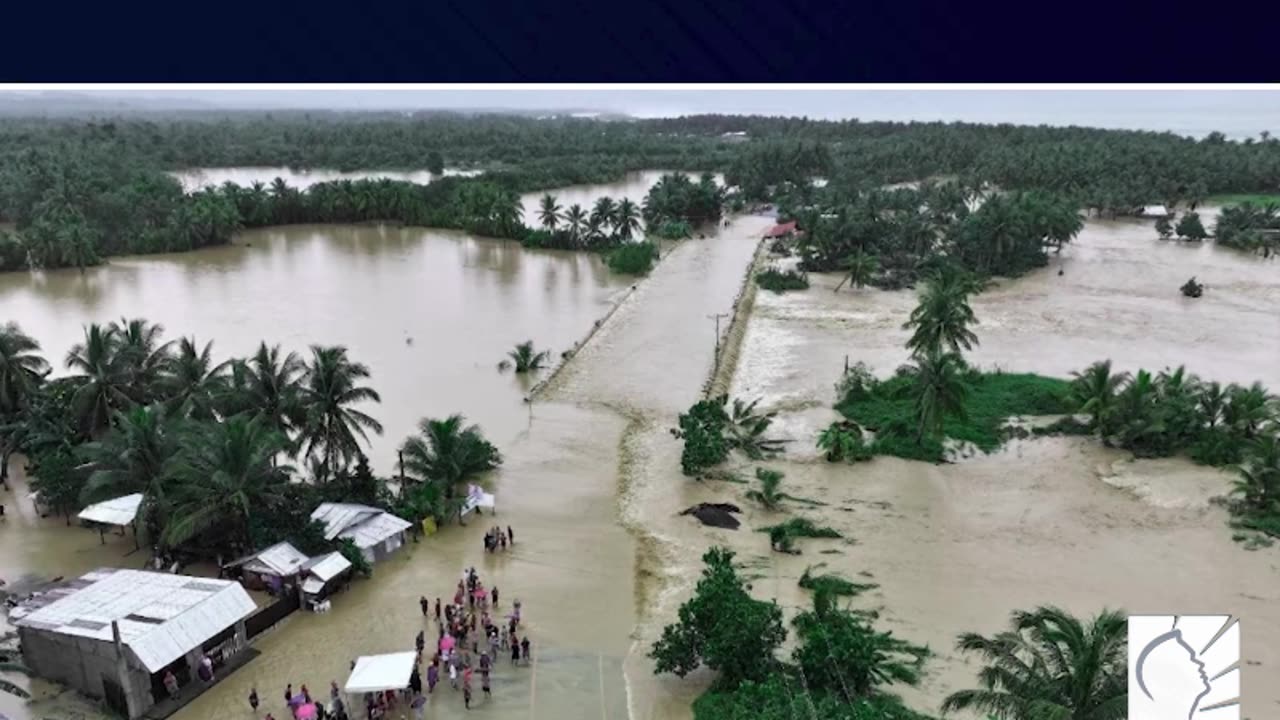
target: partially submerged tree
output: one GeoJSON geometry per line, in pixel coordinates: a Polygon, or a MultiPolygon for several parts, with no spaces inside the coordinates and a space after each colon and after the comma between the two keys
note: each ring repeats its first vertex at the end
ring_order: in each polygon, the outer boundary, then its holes
{"type": "Polygon", "coordinates": [[[1181,217],[1176,226],[1176,233],[1181,238],[1192,240],[1202,240],[1208,238],[1209,236],[1201,221],[1199,214],[1195,212],[1188,212],[1181,217]]]}
{"type": "Polygon", "coordinates": [[[776,510],[786,496],[779,490],[784,474],[779,471],[762,468],[757,468],[755,474],[760,486],[759,489],[753,489],[746,492],[746,497],[758,503],[767,510],[776,510]]]}
{"type": "Polygon", "coordinates": [[[533,342],[529,340],[516,345],[514,349],[508,353],[516,373],[525,373],[541,369],[551,354],[547,351],[535,351],[533,342]]]}
{"type": "Polygon", "coordinates": [[[719,672],[717,687],[733,687],[745,680],[762,680],[768,677],[777,665],[773,654],[785,638],[781,609],[774,603],[763,602],[750,597],[746,583],[738,576],[733,564],[734,552],[716,546],[703,555],[704,568],[692,598],[679,608],[679,621],[666,627],[648,655],[655,660],[655,673],[671,672],[682,678],[703,664],[719,672]]]}

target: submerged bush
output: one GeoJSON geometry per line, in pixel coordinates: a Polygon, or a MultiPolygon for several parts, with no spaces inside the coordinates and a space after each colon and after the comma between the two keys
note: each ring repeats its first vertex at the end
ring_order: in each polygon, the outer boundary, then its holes
{"type": "Polygon", "coordinates": [[[776,293],[780,293],[791,290],[804,290],[810,287],[807,274],[797,270],[782,270],[777,267],[770,267],[758,272],[755,276],[756,284],[762,288],[776,293]]]}
{"type": "Polygon", "coordinates": [[[653,243],[648,241],[627,243],[610,252],[607,257],[607,264],[612,271],[620,274],[643,275],[649,272],[658,256],[657,246],[653,243]]]}

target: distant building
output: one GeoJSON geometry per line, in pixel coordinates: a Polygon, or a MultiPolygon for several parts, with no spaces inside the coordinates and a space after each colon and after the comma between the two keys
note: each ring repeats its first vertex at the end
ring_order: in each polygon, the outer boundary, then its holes
{"type": "Polygon", "coordinates": [[[404,545],[407,531],[413,524],[379,509],[359,504],[341,503],[323,503],[311,514],[311,519],[325,525],[326,540],[351,539],[357,547],[371,564],[383,559],[404,545]]]}
{"type": "Polygon", "coordinates": [[[764,234],[764,238],[769,239],[774,239],[789,238],[795,234],[797,226],[796,221],[785,223],[775,225],[764,234]]]}
{"type": "Polygon", "coordinates": [[[1163,205],[1151,205],[1143,207],[1139,214],[1140,217],[1154,218],[1169,217],[1171,214],[1167,208],[1163,205]]]}
{"type": "Polygon", "coordinates": [[[720,137],[723,140],[733,142],[740,142],[750,140],[747,131],[731,131],[722,133],[720,137]]]}
{"type": "Polygon", "coordinates": [[[18,629],[24,662],[36,675],[65,684],[93,698],[103,699],[114,711],[128,718],[137,718],[168,695],[163,683],[166,672],[172,672],[182,689],[197,681],[198,665],[206,655],[213,661],[215,672],[248,648],[244,621],[258,609],[243,587],[236,582],[124,569],[100,569],[33,597],[10,611],[10,620],[18,629]]]}

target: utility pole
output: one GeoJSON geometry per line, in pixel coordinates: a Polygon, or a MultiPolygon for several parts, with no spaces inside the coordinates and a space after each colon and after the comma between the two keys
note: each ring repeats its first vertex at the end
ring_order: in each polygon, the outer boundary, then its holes
{"type": "Polygon", "coordinates": [[[713,319],[715,323],[715,340],[714,363],[718,367],[720,352],[720,333],[719,329],[720,325],[720,319],[730,315],[727,313],[718,313],[716,314],[707,315],[708,319],[713,319]]]}

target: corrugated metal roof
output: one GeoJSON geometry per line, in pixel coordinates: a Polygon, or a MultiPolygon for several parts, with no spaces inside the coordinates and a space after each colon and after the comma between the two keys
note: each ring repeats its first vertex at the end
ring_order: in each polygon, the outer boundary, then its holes
{"type": "Polygon", "coordinates": [[[308,573],[316,577],[322,582],[326,582],[332,579],[342,572],[351,567],[351,563],[339,552],[332,552],[308,561],[304,568],[308,573]]]}
{"type": "Polygon", "coordinates": [[[345,503],[321,503],[312,514],[311,519],[322,523],[326,525],[325,536],[327,540],[333,540],[344,530],[377,514],[382,513],[379,509],[359,504],[345,503]]]}
{"type": "Polygon", "coordinates": [[[309,578],[304,581],[302,586],[303,592],[310,595],[314,595],[319,593],[323,590],[324,584],[322,581],[315,578],[309,578]]]}
{"type": "Polygon", "coordinates": [[[409,528],[412,524],[398,517],[372,507],[356,504],[334,503],[323,503],[313,512],[311,519],[326,524],[326,539],[349,538],[361,549],[372,547],[409,528]]]}
{"type": "Polygon", "coordinates": [[[124,526],[131,524],[136,517],[143,499],[143,493],[137,493],[93,504],[87,507],[78,514],[79,519],[111,525],[124,526]]]}
{"type": "Polygon", "coordinates": [[[309,560],[308,556],[302,553],[289,543],[285,541],[229,563],[227,567],[243,565],[246,570],[262,574],[271,574],[283,577],[292,576],[302,569],[309,560]]]}
{"type": "Polygon", "coordinates": [[[97,570],[79,580],[93,578],[92,582],[18,619],[15,624],[61,634],[112,641],[111,623],[117,620],[123,643],[149,672],[156,672],[207,640],[255,612],[256,604],[237,582],[133,570],[97,570]]]}

